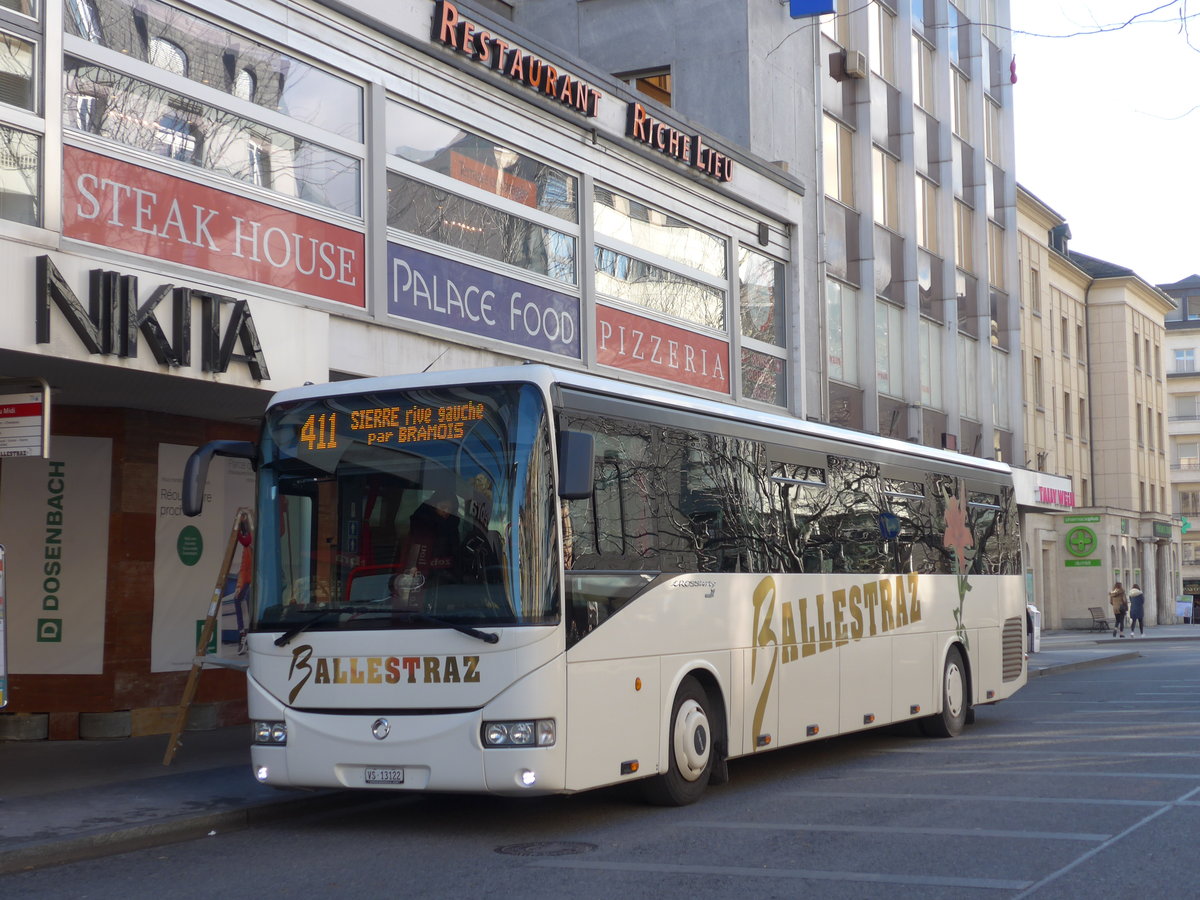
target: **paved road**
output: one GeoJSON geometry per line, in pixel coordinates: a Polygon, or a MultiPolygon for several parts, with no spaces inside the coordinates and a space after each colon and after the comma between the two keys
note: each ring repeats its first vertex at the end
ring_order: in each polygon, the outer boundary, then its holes
{"type": "Polygon", "coordinates": [[[959,898],[1198,897],[1191,845],[1200,829],[1200,644],[1147,640],[1138,657],[1034,679],[1015,699],[979,711],[976,725],[956,740],[928,740],[909,729],[894,729],[787,750],[732,764],[732,784],[711,790],[698,805],[681,809],[648,809],[623,790],[527,801],[481,798],[387,796],[344,809],[264,823],[242,831],[95,860],[0,877],[0,897],[17,898],[168,896],[174,899],[253,895],[307,897],[518,895],[524,897],[682,897],[775,896],[959,898]]]}

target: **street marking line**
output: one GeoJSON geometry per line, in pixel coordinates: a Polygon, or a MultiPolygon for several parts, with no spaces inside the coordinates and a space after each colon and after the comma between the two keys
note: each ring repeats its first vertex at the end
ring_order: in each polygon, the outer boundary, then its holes
{"type": "Polygon", "coordinates": [[[762,878],[857,882],[971,889],[1022,890],[1029,887],[1033,882],[982,878],[972,878],[861,872],[846,872],[800,869],[764,869],[734,866],[715,866],[616,862],[563,858],[543,858],[529,861],[531,866],[549,868],[574,869],[587,869],[671,875],[698,875],[743,878],[762,878]]]}
{"type": "MultiPolygon", "coordinates": [[[[1048,777],[1111,778],[1164,779],[1200,781],[1200,771],[1194,774],[1168,773],[1107,772],[1091,770],[1076,771],[1060,770],[1033,771],[1026,768],[1029,763],[1017,761],[1013,765],[1021,768],[1022,775],[1048,777]]],[[[873,768],[868,772],[861,773],[864,778],[879,773],[906,775],[910,777],[919,777],[929,775],[965,775],[996,774],[998,770],[1008,771],[1012,768],[998,764],[983,768],[976,767],[968,768],[926,768],[918,771],[902,768],[873,768]]]]}
{"type": "Polygon", "coordinates": [[[1030,896],[1040,888],[1066,874],[1106,849],[1182,803],[1187,801],[1199,792],[1200,788],[1196,788],[1186,793],[1173,801],[1169,801],[1160,809],[1150,814],[1128,828],[1084,854],[1074,861],[1038,881],[1012,899],[1017,900],[1030,896]]]}
{"type": "MultiPolygon", "coordinates": [[[[1044,750],[1039,747],[1030,749],[1004,747],[986,748],[970,748],[947,751],[946,755],[992,754],[1013,756],[1023,754],[1035,757],[1040,760],[1058,758],[1063,759],[1078,758],[1082,756],[1099,758],[1103,757],[1136,758],[1200,758],[1200,751],[1105,751],[1101,750],[1073,751],[1044,750]]],[[[932,751],[913,748],[898,748],[882,751],[886,753],[907,754],[919,754],[927,758],[932,751]]],[[[1074,739],[1067,739],[1059,743],[1068,742],[1074,739]]],[[[1187,740],[1183,736],[1178,740],[1187,740]]]]}
{"type": "Polygon", "coordinates": [[[776,831],[805,831],[829,833],[872,834],[898,834],[999,839],[1019,839],[1058,840],[1084,842],[1097,842],[1107,840],[1112,834],[1067,833],[1035,831],[920,827],[819,825],[799,823],[740,823],[718,822],[693,822],[687,824],[691,827],[718,829],[776,831]]]}
{"type": "Polygon", "coordinates": [[[823,798],[830,799],[888,799],[909,801],[914,800],[1017,803],[1026,804],[1064,804],[1110,806],[1160,807],[1164,801],[1085,798],[1060,798],[1040,796],[1009,796],[966,794],[894,793],[881,793],[873,791],[869,793],[848,791],[838,792],[790,791],[782,792],[791,797],[823,798]]]}

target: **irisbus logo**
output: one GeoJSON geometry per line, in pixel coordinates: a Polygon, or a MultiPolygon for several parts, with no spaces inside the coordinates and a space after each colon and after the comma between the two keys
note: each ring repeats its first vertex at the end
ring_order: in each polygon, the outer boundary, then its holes
{"type": "Polygon", "coordinates": [[[294,647],[288,677],[289,682],[299,678],[289,693],[289,703],[293,703],[306,684],[346,685],[479,683],[478,656],[421,656],[313,657],[313,647],[307,644],[294,647]]]}

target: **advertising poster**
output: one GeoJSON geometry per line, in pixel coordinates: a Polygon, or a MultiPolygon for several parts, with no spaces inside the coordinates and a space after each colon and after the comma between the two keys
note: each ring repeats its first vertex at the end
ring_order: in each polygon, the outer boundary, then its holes
{"type": "Polygon", "coordinates": [[[6,627],[8,671],[12,674],[100,674],[103,670],[112,444],[108,438],[55,436],[51,458],[6,458],[0,465],[0,543],[5,546],[6,627]]]}
{"type": "MultiPolygon", "coordinates": [[[[209,468],[203,514],[191,519],[182,514],[182,485],[185,463],[195,447],[160,443],[157,484],[154,583],[154,613],[151,648],[151,672],[184,671],[191,668],[201,629],[205,621],[238,509],[253,507],[255,475],[248,460],[214,457],[209,468]]],[[[243,554],[252,552],[252,545],[239,543],[234,552],[231,578],[222,587],[221,617],[208,653],[227,659],[238,656],[240,624],[245,621],[247,597],[238,595],[236,578],[243,554]]]]}
{"type": "Polygon", "coordinates": [[[7,677],[8,670],[7,661],[5,623],[6,618],[4,578],[4,547],[0,544],[0,708],[6,707],[8,700],[7,677]]]}

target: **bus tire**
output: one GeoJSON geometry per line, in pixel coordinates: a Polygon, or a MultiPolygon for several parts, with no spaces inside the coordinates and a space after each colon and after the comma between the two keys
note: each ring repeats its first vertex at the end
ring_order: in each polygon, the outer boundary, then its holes
{"type": "Polygon", "coordinates": [[[926,718],[921,721],[922,730],[927,736],[948,738],[960,735],[966,723],[969,703],[967,677],[961,652],[957,646],[950,648],[945,659],[941,689],[942,693],[942,709],[940,713],[926,718]]]}
{"type": "Polygon", "coordinates": [[[645,797],[652,804],[664,806],[681,806],[691,804],[700,798],[708,783],[714,766],[715,750],[712,726],[709,719],[709,702],[706,692],[695,678],[688,676],[682,680],[675,698],[668,727],[668,756],[667,771],[644,782],[645,797]]]}

